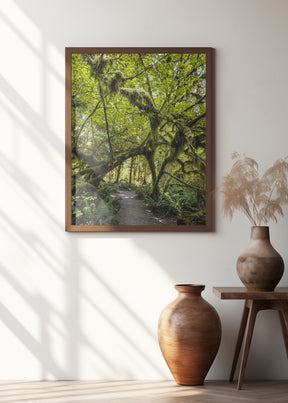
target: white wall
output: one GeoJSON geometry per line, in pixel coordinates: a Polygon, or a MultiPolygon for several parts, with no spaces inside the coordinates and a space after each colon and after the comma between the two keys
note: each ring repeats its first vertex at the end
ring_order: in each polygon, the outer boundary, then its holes
{"type": "MultiPolygon", "coordinates": [[[[172,284],[184,282],[204,283],[206,287],[203,296],[216,307],[222,320],[223,332],[221,347],[209,375],[209,379],[227,379],[243,304],[238,301],[220,301],[211,293],[214,285],[241,285],[236,273],[235,264],[237,257],[247,246],[250,232],[249,222],[239,214],[230,224],[220,213],[220,199],[216,199],[216,232],[183,234],[71,234],[64,231],[64,46],[211,46],[216,48],[216,186],[231,167],[231,152],[236,151],[254,157],[265,167],[288,153],[288,81],[287,76],[288,2],[284,0],[70,0],[1,0],[0,5],[0,31],[1,45],[0,82],[1,134],[0,167],[1,171],[0,252],[1,273],[0,282],[0,379],[157,379],[170,377],[157,344],[157,321],[162,308],[176,296],[172,284]]],[[[263,312],[259,316],[246,373],[249,378],[282,378],[287,371],[287,363],[276,312],[263,312]]],[[[288,264],[288,215],[277,224],[271,224],[271,241],[288,264]]],[[[288,285],[288,268],[279,285],[288,285]]]]}

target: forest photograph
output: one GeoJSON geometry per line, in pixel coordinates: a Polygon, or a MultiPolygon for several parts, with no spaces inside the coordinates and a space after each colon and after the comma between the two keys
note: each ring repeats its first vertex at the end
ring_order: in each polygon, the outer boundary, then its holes
{"type": "Polygon", "coordinates": [[[159,49],[155,52],[144,48],[97,51],[94,47],[85,51],[77,50],[69,52],[69,116],[70,120],[69,159],[70,182],[68,200],[70,205],[71,225],[95,228],[110,226],[114,228],[125,226],[146,226],[174,228],[188,227],[193,228],[207,225],[207,139],[209,134],[207,128],[207,52],[191,48],[180,50],[159,49]]]}

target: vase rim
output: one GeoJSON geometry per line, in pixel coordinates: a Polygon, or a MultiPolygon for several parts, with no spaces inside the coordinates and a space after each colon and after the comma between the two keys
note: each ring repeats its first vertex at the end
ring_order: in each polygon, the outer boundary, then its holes
{"type": "Polygon", "coordinates": [[[201,284],[176,284],[174,287],[178,292],[193,293],[197,292],[198,293],[204,290],[205,289],[205,285],[201,284]]]}

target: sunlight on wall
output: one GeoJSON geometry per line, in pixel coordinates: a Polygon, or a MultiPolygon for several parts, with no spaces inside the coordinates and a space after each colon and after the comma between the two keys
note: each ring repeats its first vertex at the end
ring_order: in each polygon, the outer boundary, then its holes
{"type": "Polygon", "coordinates": [[[5,39],[4,44],[6,53],[6,57],[2,58],[1,63],[1,71],[3,76],[9,83],[13,83],[13,85],[20,97],[24,98],[27,103],[35,112],[40,113],[40,109],[42,97],[41,87],[32,84],[39,82],[41,71],[41,57],[42,37],[39,29],[21,10],[13,1],[9,1],[1,9],[1,27],[0,29],[1,37],[5,39]]]}

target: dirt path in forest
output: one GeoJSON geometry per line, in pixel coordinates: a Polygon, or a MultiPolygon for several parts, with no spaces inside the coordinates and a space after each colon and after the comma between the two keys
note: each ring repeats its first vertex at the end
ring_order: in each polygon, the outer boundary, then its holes
{"type": "Polygon", "coordinates": [[[143,201],[136,198],[136,194],[134,190],[121,190],[117,192],[117,196],[120,200],[121,209],[118,214],[116,218],[118,222],[118,225],[175,225],[176,223],[175,221],[164,217],[156,217],[149,209],[143,201]]]}

